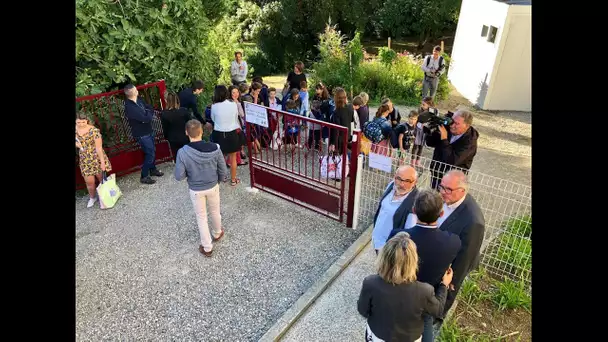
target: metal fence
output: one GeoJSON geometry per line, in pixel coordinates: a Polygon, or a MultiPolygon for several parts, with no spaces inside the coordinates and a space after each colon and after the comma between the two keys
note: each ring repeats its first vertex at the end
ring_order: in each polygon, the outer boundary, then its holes
{"type": "MultiPolygon", "coordinates": [[[[531,187],[521,184],[473,171],[469,171],[467,176],[469,184],[469,193],[475,198],[483,213],[485,220],[485,233],[482,248],[481,266],[485,268],[489,274],[499,277],[507,277],[516,281],[522,281],[531,289],[531,187]]],[[[392,161],[391,173],[369,167],[369,159],[366,155],[361,171],[361,188],[358,220],[361,227],[367,227],[372,223],[380,198],[386,187],[393,179],[394,173],[398,166],[411,163],[411,153],[398,156],[396,151],[386,153],[392,161]]],[[[429,150],[425,150],[416,168],[418,172],[418,188],[430,187],[431,169],[431,160],[429,150]]],[[[454,167],[443,164],[450,169],[459,169],[454,167]]],[[[364,146],[361,150],[368,150],[364,146]]]]}

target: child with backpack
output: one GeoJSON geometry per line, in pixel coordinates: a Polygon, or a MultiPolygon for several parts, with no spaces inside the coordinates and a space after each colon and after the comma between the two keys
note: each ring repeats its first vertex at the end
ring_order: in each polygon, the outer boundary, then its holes
{"type": "MultiPolygon", "coordinates": [[[[426,137],[424,130],[423,124],[419,123],[416,124],[415,137],[414,142],[412,150],[412,157],[411,162],[412,166],[419,167],[420,165],[420,159],[426,137]]],[[[433,111],[437,114],[437,110],[434,107],[434,102],[432,97],[428,96],[423,99],[419,112],[421,114],[428,111],[433,111]]]]}
{"type": "MultiPolygon", "coordinates": [[[[285,133],[284,142],[293,152],[299,144],[300,120],[291,116],[284,115],[283,117],[285,133]]],[[[286,111],[291,114],[294,114],[294,116],[300,116],[300,109],[297,104],[296,100],[289,99],[286,104],[286,111]]],[[[297,89],[294,90],[298,91],[297,89]]]]}
{"type": "Polygon", "coordinates": [[[408,116],[408,121],[397,125],[394,130],[395,134],[394,135],[396,141],[393,141],[392,146],[398,149],[398,158],[405,157],[405,153],[409,152],[411,146],[414,141],[417,127],[418,116],[419,116],[418,112],[414,110],[411,110],[408,116]]]}
{"type": "MultiPolygon", "coordinates": [[[[314,148],[316,151],[320,151],[321,133],[322,128],[321,124],[314,123],[313,122],[309,130],[307,146],[308,149],[311,149],[312,143],[314,138],[314,148]]],[[[315,99],[312,103],[312,109],[310,117],[314,118],[314,119],[322,121],[324,120],[324,116],[320,108],[321,106],[321,102],[315,99]]]]}
{"type": "Polygon", "coordinates": [[[388,156],[390,155],[390,147],[389,142],[392,134],[394,134],[390,123],[387,118],[390,113],[389,105],[385,104],[382,104],[377,111],[374,119],[365,124],[363,131],[364,136],[372,142],[370,152],[378,154],[382,154],[388,156]]]}

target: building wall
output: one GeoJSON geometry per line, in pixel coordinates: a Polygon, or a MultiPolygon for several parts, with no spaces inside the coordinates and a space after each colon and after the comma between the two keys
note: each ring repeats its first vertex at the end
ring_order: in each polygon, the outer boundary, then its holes
{"type": "Polygon", "coordinates": [[[503,32],[504,25],[509,9],[509,5],[492,0],[463,0],[462,2],[452,54],[452,60],[448,74],[448,79],[463,96],[473,103],[483,107],[490,83],[498,49],[503,32]],[[486,37],[481,36],[483,25],[497,27],[498,31],[494,43],[488,42],[486,37]]]}
{"type": "Polygon", "coordinates": [[[509,9],[504,32],[504,40],[501,44],[496,60],[495,69],[483,109],[494,110],[531,111],[531,6],[523,6],[511,5],[509,9]]]}

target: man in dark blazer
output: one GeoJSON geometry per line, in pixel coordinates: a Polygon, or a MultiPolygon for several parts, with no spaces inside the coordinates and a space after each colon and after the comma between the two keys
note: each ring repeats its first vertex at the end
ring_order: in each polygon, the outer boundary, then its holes
{"type": "Polygon", "coordinates": [[[407,228],[412,227],[415,223],[415,217],[411,214],[414,201],[418,191],[416,187],[417,179],[417,174],[414,168],[408,165],[398,167],[395,173],[394,181],[389,184],[379,202],[378,208],[374,217],[374,227],[372,233],[372,242],[377,253],[380,248],[385,244],[390,233],[394,229],[399,229],[404,227],[410,215],[410,223],[407,228]]]}
{"type": "MultiPolygon", "coordinates": [[[[418,191],[412,210],[416,217],[417,222],[415,226],[409,229],[402,228],[397,230],[392,231],[388,238],[389,241],[394,235],[400,232],[407,232],[415,243],[417,247],[417,252],[419,259],[419,267],[417,275],[417,280],[432,285],[436,290],[441,283],[442,278],[446,271],[454,261],[461,247],[461,242],[459,237],[446,231],[439,230],[437,227],[437,221],[443,214],[443,202],[442,198],[435,190],[429,189],[423,189],[418,191]]],[[[433,341],[434,337],[433,324],[433,317],[427,314],[424,315],[424,329],[422,337],[423,342],[433,341]]]]}
{"type": "Polygon", "coordinates": [[[479,265],[480,257],[480,249],[483,241],[485,229],[485,220],[482,212],[479,206],[475,200],[468,192],[468,184],[466,176],[462,171],[456,170],[451,170],[443,177],[439,186],[439,192],[444,202],[443,209],[444,214],[438,220],[439,229],[459,236],[461,241],[461,247],[457,255],[452,264],[453,276],[445,305],[443,319],[451,307],[463,281],[468,274],[479,265]]]}
{"type": "Polygon", "coordinates": [[[453,122],[449,128],[449,132],[444,126],[440,125],[437,130],[426,136],[426,142],[427,146],[434,148],[432,159],[430,166],[431,172],[431,188],[436,189],[444,173],[454,167],[462,169],[466,172],[470,169],[475,155],[477,151],[477,142],[479,135],[478,131],[472,126],[473,117],[471,112],[464,110],[459,110],[452,116],[453,122]]]}

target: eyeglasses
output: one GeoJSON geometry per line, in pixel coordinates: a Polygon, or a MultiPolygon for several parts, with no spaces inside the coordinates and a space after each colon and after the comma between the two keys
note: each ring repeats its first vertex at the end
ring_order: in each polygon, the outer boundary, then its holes
{"type": "Polygon", "coordinates": [[[454,191],[459,190],[464,190],[464,188],[460,187],[452,189],[444,186],[440,184],[439,186],[438,184],[438,188],[440,191],[444,191],[446,194],[450,194],[454,191]]]}
{"type": "Polygon", "coordinates": [[[415,180],[407,179],[403,179],[398,176],[394,176],[395,180],[397,180],[401,182],[412,183],[414,183],[415,180]]]}

